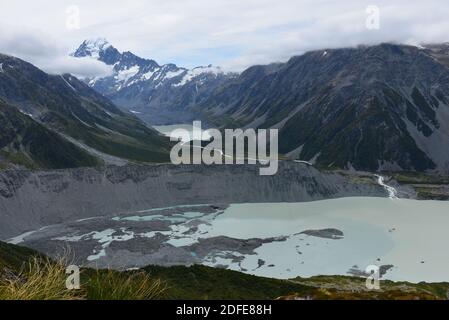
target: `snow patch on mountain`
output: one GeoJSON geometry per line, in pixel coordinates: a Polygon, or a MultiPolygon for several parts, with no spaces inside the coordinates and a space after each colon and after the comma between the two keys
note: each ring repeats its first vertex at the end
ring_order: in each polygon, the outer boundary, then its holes
{"type": "Polygon", "coordinates": [[[115,77],[118,81],[127,83],[126,82],[140,72],[140,68],[138,65],[134,65],[134,66],[118,71],[117,75],[115,77]]]}
{"type": "Polygon", "coordinates": [[[141,76],[141,81],[146,81],[151,79],[158,69],[150,71],[149,71],[145,73],[141,76]]]}
{"type": "Polygon", "coordinates": [[[186,74],[179,83],[172,85],[176,87],[180,86],[183,86],[197,77],[204,74],[211,74],[217,76],[220,74],[224,74],[220,67],[215,67],[211,65],[210,65],[206,67],[198,67],[191,70],[188,70],[186,74]]]}
{"type": "Polygon", "coordinates": [[[176,77],[180,75],[186,71],[182,69],[180,69],[176,71],[170,71],[166,73],[164,78],[167,79],[175,78],[176,77]]]}

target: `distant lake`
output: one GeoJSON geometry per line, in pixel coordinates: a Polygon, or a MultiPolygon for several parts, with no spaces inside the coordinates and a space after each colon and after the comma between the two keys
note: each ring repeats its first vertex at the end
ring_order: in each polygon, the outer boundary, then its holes
{"type": "MultiPolygon", "coordinates": [[[[191,133],[193,132],[193,128],[194,128],[192,124],[173,124],[175,125],[156,126],[152,127],[162,134],[169,137],[174,130],[180,129],[186,130],[191,134],[181,135],[177,136],[184,142],[187,142],[192,140],[191,133]]],[[[203,136],[203,140],[209,140],[211,136],[207,134],[207,130],[202,130],[203,136]]]]}

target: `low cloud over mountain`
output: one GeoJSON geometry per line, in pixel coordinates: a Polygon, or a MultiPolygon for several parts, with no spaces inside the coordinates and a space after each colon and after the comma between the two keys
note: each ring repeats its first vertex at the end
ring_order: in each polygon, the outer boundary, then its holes
{"type": "Polygon", "coordinates": [[[45,71],[51,74],[62,74],[69,73],[81,78],[87,78],[99,76],[106,76],[112,73],[111,67],[92,59],[77,59],[68,55],[70,51],[70,47],[66,47],[56,40],[47,34],[37,31],[29,29],[16,30],[7,26],[0,25],[0,52],[21,58],[38,66],[45,71]]]}
{"type": "MultiPolygon", "coordinates": [[[[426,1],[412,0],[352,0],[336,1],[286,0],[238,0],[224,1],[190,0],[186,1],[160,0],[143,1],[129,0],[124,7],[122,2],[115,0],[105,2],[81,0],[75,2],[67,0],[58,1],[46,0],[31,3],[23,0],[3,0],[0,5],[0,21],[14,27],[9,33],[15,35],[20,28],[28,28],[27,32],[33,35],[39,30],[43,30],[48,34],[37,39],[66,48],[72,48],[85,39],[101,35],[110,40],[120,50],[128,50],[142,57],[150,57],[163,64],[170,62],[190,68],[200,65],[219,65],[230,71],[241,71],[252,65],[283,61],[287,61],[289,57],[316,49],[355,46],[359,44],[377,44],[383,42],[394,42],[412,44],[446,41],[449,24],[447,17],[449,8],[446,0],[430,0],[426,1]],[[370,4],[379,8],[379,29],[366,28],[367,8],[370,4]],[[67,28],[67,19],[75,12],[67,9],[75,4],[79,13],[79,29],[67,28]]],[[[20,51],[14,53],[43,67],[47,60],[41,64],[34,54],[25,57],[20,51]]],[[[0,35],[0,52],[5,52],[4,38],[0,35]]]]}

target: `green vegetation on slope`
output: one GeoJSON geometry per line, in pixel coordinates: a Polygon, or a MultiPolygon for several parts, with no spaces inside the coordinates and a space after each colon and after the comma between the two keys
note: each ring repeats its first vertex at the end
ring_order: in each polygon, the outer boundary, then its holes
{"type": "Polygon", "coordinates": [[[159,278],[166,283],[167,287],[164,297],[168,299],[216,300],[226,299],[245,300],[249,299],[264,300],[276,299],[279,296],[296,293],[306,294],[310,291],[310,287],[289,281],[266,278],[259,277],[228,270],[195,265],[191,267],[176,266],[174,267],[161,267],[151,266],[143,269],[153,277],[159,278]]]}
{"type": "Polygon", "coordinates": [[[364,278],[340,276],[324,276],[302,279],[282,280],[258,277],[233,271],[202,266],[182,267],[162,267],[150,266],[137,271],[122,272],[109,270],[82,269],[81,274],[81,290],[69,292],[65,289],[65,261],[54,262],[32,250],[8,244],[0,243],[0,299],[21,299],[25,300],[36,299],[40,300],[55,299],[122,300],[172,299],[201,300],[215,299],[219,300],[230,299],[240,300],[253,299],[263,300],[282,299],[410,299],[447,299],[449,283],[426,283],[412,284],[404,282],[381,281],[381,290],[372,291],[366,290],[364,278]]]}
{"type": "Polygon", "coordinates": [[[85,293],[84,298],[88,300],[158,300],[163,298],[166,287],[165,283],[159,279],[152,276],[147,273],[140,271],[121,272],[112,270],[100,270],[84,269],[82,275],[82,289],[85,293]]]}
{"type": "Polygon", "coordinates": [[[64,168],[80,166],[94,166],[99,160],[76,147],[76,152],[71,152],[68,146],[75,147],[66,138],[75,139],[80,143],[106,154],[136,162],[169,162],[170,142],[133,115],[120,110],[110,101],[71,75],[56,76],[47,74],[30,64],[17,58],[0,55],[0,62],[3,66],[3,70],[0,74],[0,98],[17,112],[13,119],[19,118],[27,128],[26,132],[6,130],[14,125],[8,127],[0,126],[0,140],[4,137],[17,141],[15,148],[5,156],[11,163],[40,168],[64,168]],[[37,153],[40,159],[26,159],[29,153],[37,153]],[[25,142],[29,144],[21,148],[25,142]],[[22,143],[22,139],[28,140],[22,143]],[[56,132],[65,136],[57,135],[56,132]]]}
{"type": "Polygon", "coordinates": [[[417,194],[417,198],[420,200],[442,200],[446,201],[449,200],[449,177],[436,174],[430,174],[415,172],[389,172],[388,174],[392,176],[397,182],[404,185],[408,185],[412,187],[416,190],[417,194]]]}
{"type": "MultiPolygon", "coordinates": [[[[405,282],[395,282],[387,280],[380,280],[380,290],[368,290],[366,287],[366,279],[364,278],[345,276],[318,276],[310,278],[296,278],[291,280],[292,282],[306,286],[317,288],[313,297],[316,299],[357,300],[375,299],[376,300],[414,300],[418,299],[423,300],[448,299],[449,283],[427,283],[423,282],[416,284],[405,282]]],[[[284,296],[283,299],[291,299],[298,296],[297,294],[292,296],[284,296]]]]}
{"type": "Polygon", "coordinates": [[[447,293],[449,289],[449,283],[427,283],[413,284],[405,282],[396,283],[391,281],[381,281],[381,290],[367,290],[365,284],[366,279],[362,278],[346,276],[319,276],[306,279],[300,278],[289,280],[282,280],[259,277],[228,270],[211,268],[203,266],[181,267],[172,267],[168,268],[151,266],[144,269],[152,276],[159,278],[168,285],[163,297],[169,299],[209,299],[214,300],[229,299],[244,300],[248,299],[265,300],[279,299],[286,300],[292,299],[345,300],[361,299],[388,300],[432,300],[447,299],[447,293]]]}
{"type": "Polygon", "coordinates": [[[0,271],[6,269],[4,268],[10,269],[15,271],[19,271],[23,264],[28,262],[33,256],[39,256],[39,253],[33,250],[24,247],[16,246],[0,242],[0,271]]]}
{"type": "Polygon", "coordinates": [[[6,168],[12,164],[18,165],[32,169],[39,168],[55,168],[53,169],[80,167],[85,166],[96,166],[100,164],[99,160],[92,156],[73,144],[69,142],[57,134],[38,123],[28,116],[21,113],[14,107],[7,104],[0,99],[0,166],[6,168]]]}

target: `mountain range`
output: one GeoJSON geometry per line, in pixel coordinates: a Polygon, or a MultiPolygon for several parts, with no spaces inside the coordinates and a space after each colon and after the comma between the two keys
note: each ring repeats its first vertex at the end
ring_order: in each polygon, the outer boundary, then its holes
{"type": "Polygon", "coordinates": [[[291,159],[306,161],[324,169],[350,169],[372,171],[409,171],[449,173],[449,152],[444,148],[449,142],[449,44],[414,46],[392,44],[312,51],[292,58],[288,62],[253,66],[239,74],[227,74],[217,67],[200,67],[190,70],[172,64],[160,65],[153,60],[141,58],[129,52],[121,53],[104,39],[87,40],[74,52],[74,57],[97,59],[111,67],[111,75],[81,81],[70,75],[48,75],[25,61],[5,55],[0,55],[0,121],[4,124],[1,143],[1,161],[21,163],[39,167],[67,167],[121,162],[125,160],[141,162],[160,162],[168,160],[169,142],[143,123],[135,115],[151,124],[175,124],[200,119],[217,128],[279,128],[280,153],[291,159]],[[32,146],[47,140],[50,135],[57,140],[38,155],[32,146]],[[64,152],[55,152],[55,145],[60,145],[64,152]],[[38,138],[29,132],[39,132],[38,138]]]}
{"type": "Polygon", "coordinates": [[[449,44],[420,47],[391,44],[383,44],[375,46],[314,51],[292,58],[286,63],[250,67],[237,78],[229,80],[215,89],[209,97],[195,107],[195,111],[204,114],[210,123],[219,127],[278,128],[280,152],[294,159],[304,160],[325,168],[339,168],[376,171],[380,170],[403,171],[433,171],[449,173],[449,152],[446,147],[449,143],[449,44]]]}
{"type": "Polygon", "coordinates": [[[17,58],[0,54],[0,121],[1,125],[0,144],[0,162],[3,166],[19,165],[35,168],[63,168],[95,165],[105,163],[124,163],[128,161],[141,162],[161,162],[168,161],[169,145],[168,141],[133,115],[122,111],[109,100],[76,78],[70,75],[49,75],[30,64],[17,58]]]}
{"type": "Polygon", "coordinates": [[[171,64],[160,66],[154,61],[140,58],[129,52],[121,53],[104,39],[85,41],[75,53],[76,57],[91,57],[113,66],[113,75],[104,78],[87,80],[90,86],[109,97],[119,105],[138,112],[143,119],[152,124],[163,122],[171,124],[200,119],[215,127],[223,128],[276,128],[280,130],[280,152],[292,159],[308,161],[323,168],[339,168],[375,171],[380,170],[403,171],[433,171],[449,173],[449,154],[442,146],[449,144],[449,44],[418,46],[392,44],[312,51],[292,58],[288,62],[254,66],[239,74],[226,74],[210,68],[184,69],[171,64]]]}
{"type": "Polygon", "coordinates": [[[112,68],[112,74],[108,76],[86,79],[86,83],[95,90],[106,96],[119,106],[136,114],[151,125],[189,122],[196,119],[192,112],[186,110],[202,101],[210,95],[211,91],[226,81],[237,75],[232,73],[225,73],[221,68],[210,65],[190,69],[179,67],[174,64],[159,65],[156,61],[139,57],[130,52],[120,52],[105,39],[100,38],[91,40],[85,40],[72,55],[78,58],[91,58],[101,61],[112,68]]]}

